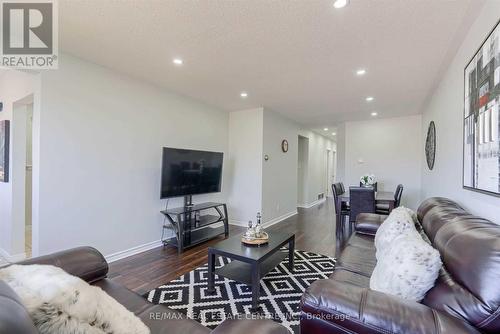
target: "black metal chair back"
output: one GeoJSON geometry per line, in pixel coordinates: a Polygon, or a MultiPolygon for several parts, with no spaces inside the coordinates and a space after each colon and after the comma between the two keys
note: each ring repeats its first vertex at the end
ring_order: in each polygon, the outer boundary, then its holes
{"type": "Polygon", "coordinates": [[[340,185],[339,187],[338,183],[335,183],[333,184],[332,185],[332,191],[334,203],[335,208],[335,212],[339,213],[341,209],[338,204],[338,196],[342,194],[340,191],[340,185]]]}
{"type": "Polygon", "coordinates": [[[332,187],[335,188],[335,191],[337,195],[341,195],[345,192],[343,188],[341,183],[337,182],[339,183],[336,183],[332,184],[332,187]]]}
{"type": "Polygon", "coordinates": [[[400,203],[402,195],[403,189],[403,185],[401,184],[399,184],[396,189],[395,194],[395,204],[394,206],[395,208],[400,206],[400,203]]]}
{"type": "Polygon", "coordinates": [[[375,189],[372,187],[350,187],[349,193],[350,197],[350,222],[354,222],[358,214],[363,213],[375,213],[375,189]]]}

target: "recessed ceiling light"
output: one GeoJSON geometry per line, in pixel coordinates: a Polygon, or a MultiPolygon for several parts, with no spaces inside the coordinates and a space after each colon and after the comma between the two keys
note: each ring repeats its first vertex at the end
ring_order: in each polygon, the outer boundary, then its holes
{"type": "Polygon", "coordinates": [[[248,97],[248,93],[246,92],[241,92],[240,95],[243,99],[244,98],[248,97]]]}
{"type": "Polygon", "coordinates": [[[366,97],[366,101],[369,102],[373,101],[374,99],[374,97],[368,96],[370,97],[366,97]]]}
{"type": "Polygon", "coordinates": [[[334,8],[339,9],[345,7],[348,3],[350,1],[346,0],[335,0],[333,4],[334,8]]]}
{"type": "Polygon", "coordinates": [[[174,64],[177,65],[181,65],[183,64],[183,60],[179,58],[174,58],[173,61],[174,64]]]}
{"type": "Polygon", "coordinates": [[[377,112],[373,112],[372,111],[371,116],[376,116],[379,114],[377,112]]]}
{"type": "Polygon", "coordinates": [[[328,131],[329,129],[328,128],[324,128],[324,131],[328,131]]]}
{"type": "Polygon", "coordinates": [[[335,136],[337,134],[334,132],[332,132],[332,135],[335,136]]]}
{"type": "Polygon", "coordinates": [[[366,70],[364,69],[358,69],[356,72],[357,75],[360,76],[364,76],[362,75],[366,74],[366,70]]]}

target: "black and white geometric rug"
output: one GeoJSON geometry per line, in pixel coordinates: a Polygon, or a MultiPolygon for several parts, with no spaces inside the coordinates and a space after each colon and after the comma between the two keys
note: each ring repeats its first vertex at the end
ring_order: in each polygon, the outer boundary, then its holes
{"type": "MultiPolygon", "coordinates": [[[[239,314],[251,314],[251,286],[215,275],[216,294],[207,294],[207,264],[206,264],[172,281],[149,292],[145,296],[149,301],[155,304],[162,304],[185,314],[189,317],[212,329],[228,318],[234,317],[239,314]]],[[[267,274],[261,281],[260,304],[260,314],[276,321],[287,327],[289,331],[295,333],[299,333],[299,307],[300,299],[305,289],[315,280],[327,278],[332,273],[335,265],[335,259],[323,255],[302,251],[295,251],[294,266],[294,272],[290,273],[287,267],[288,258],[284,259],[278,266],[267,274]]],[[[230,262],[227,258],[217,257],[219,267],[230,262]]]]}

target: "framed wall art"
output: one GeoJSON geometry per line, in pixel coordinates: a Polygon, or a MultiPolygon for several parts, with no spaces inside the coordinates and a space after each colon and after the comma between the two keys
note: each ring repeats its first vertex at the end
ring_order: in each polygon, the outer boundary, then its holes
{"type": "Polygon", "coordinates": [[[479,191],[500,196],[500,119],[499,115],[500,99],[500,25],[497,23],[466,67],[464,71],[464,112],[463,135],[463,188],[479,191]]]}
{"type": "Polygon", "coordinates": [[[425,152],[427,165],[430,171],[431,170],[432,170],[434,166],[435,161],[436,147],[436,130],[434,121],[431,121],[428,128],[425,146],[425,152]]]}
{"type": "Polygon", "coordinates": [[[0,182],[9,182],[9,148],[10,142],[9,144],[10,138],[10,121],[6,120],[0,122],[0,182]]]}

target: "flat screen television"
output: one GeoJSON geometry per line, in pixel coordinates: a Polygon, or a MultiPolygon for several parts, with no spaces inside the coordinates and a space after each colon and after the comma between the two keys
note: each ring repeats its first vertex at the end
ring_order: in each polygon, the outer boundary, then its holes
{"type": "Polygon", "coordinates": [[[161,188],[161,198],[167,198],[219,192],[221,191],[221,187],[223,163],[223,153],[219,152],[213,152],[172,148],[164,147],[162,157],[161,188]]]}

